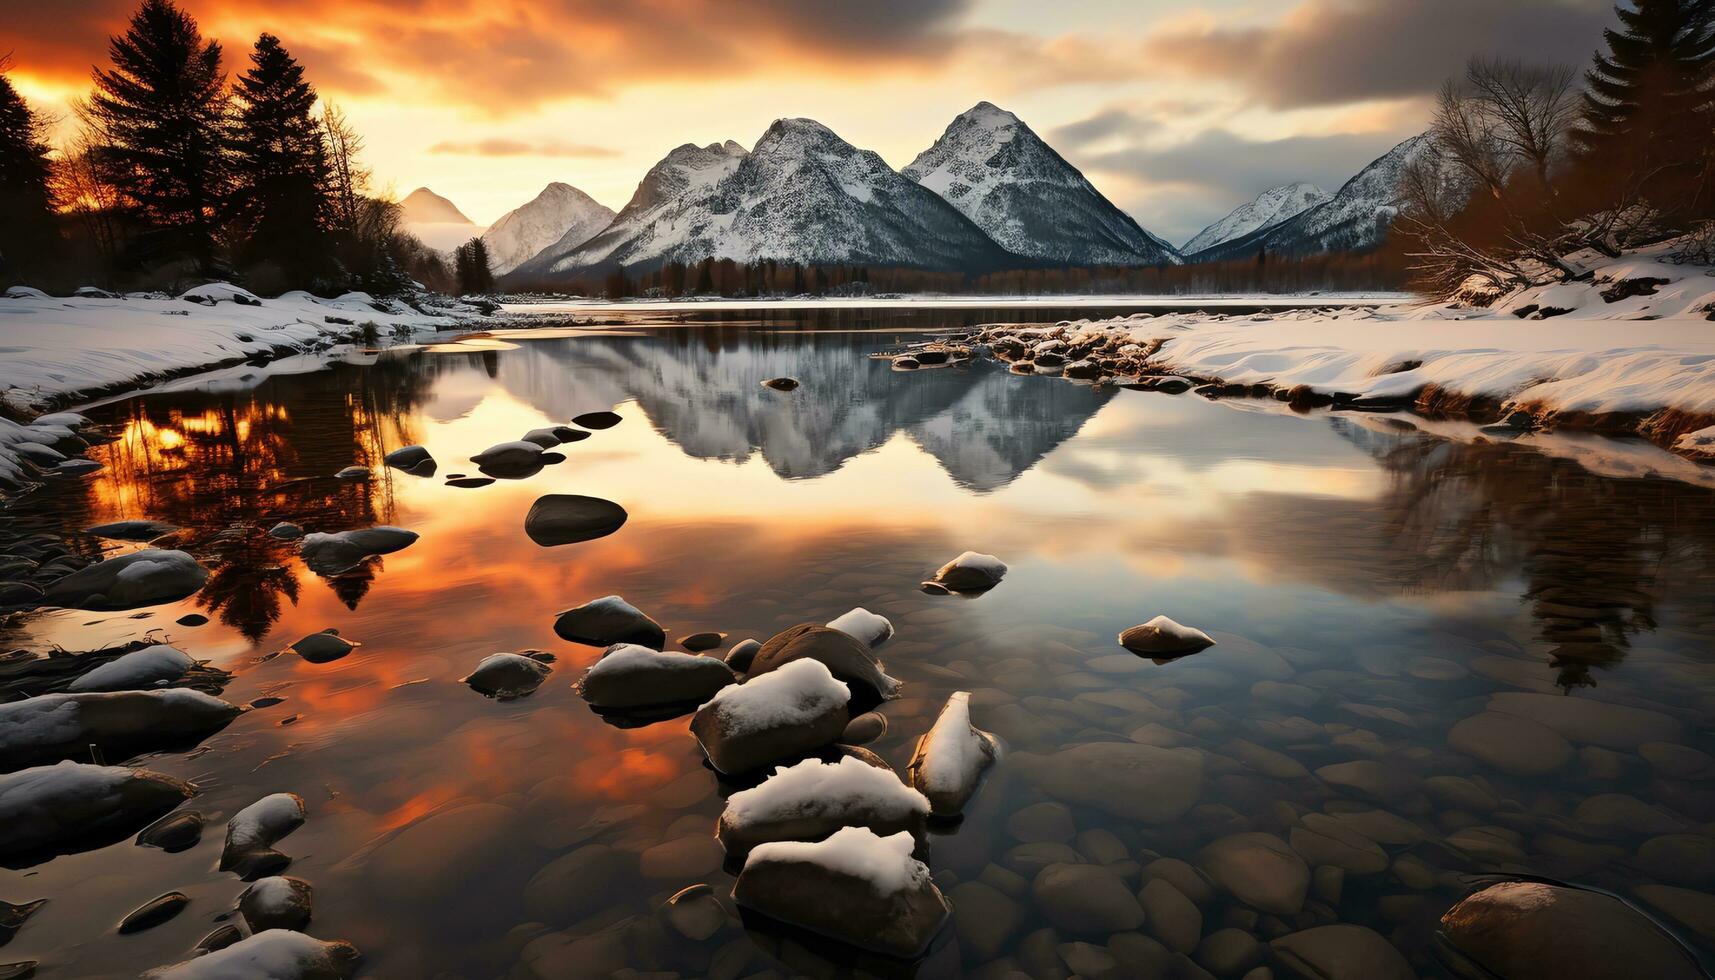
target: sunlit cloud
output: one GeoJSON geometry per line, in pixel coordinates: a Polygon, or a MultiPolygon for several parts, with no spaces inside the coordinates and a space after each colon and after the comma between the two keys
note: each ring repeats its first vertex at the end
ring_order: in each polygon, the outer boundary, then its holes
{"type": "Polygon", "coordinates": [[[440,141],[429,148],[429,153],[501,157],[522,156],[575,158],[608,158],[622,156],[621,152],[611,148],[585,144],[573,144],[550,140],[533,141],[504,138],[490,138],[472,141],[440,141]]]}

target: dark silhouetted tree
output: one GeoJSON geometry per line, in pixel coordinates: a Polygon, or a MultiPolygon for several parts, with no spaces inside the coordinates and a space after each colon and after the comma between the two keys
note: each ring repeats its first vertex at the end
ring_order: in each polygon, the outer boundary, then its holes
{"type": "Polygon", "coordinates": [[[94,91],[80,113],[96,135],[99,165],[126,210],[140,223],[139,256],[145,263],[189,259],[205,275],[220,269],[217,232],[229,184],[229,104],[219,43],[204,39],[195,20],[169,0],[144,0],[124,34],[110,38],[111,67],[93,71],[94,91]]]}
{"type": "Polygon", "coordinates": [[[464,294],[487,294],[495,291],[495,284],[490,257],[486,244],[480,237],[473,237],[455,250],[455,268],[454,273],[460,292],[464,294]]]}
{"type": "Polygon", "coordinates": [[[39,270],[57,253],[58,235],[52,200],[53,169],[41,122],[5,76],[6,60],[0,57],[0,278],[27,277],[39,270]]]}
{"type": "Polygon", "coordinates": [[[304,76],[304,69],[272,34],[262,34],[251,55],[252,67],[238,78],[236,88],[237,112],[232,144],[235,182],[233,213],[239,232],[238,254],[242,266],[273,265],[287,287],[308,287],[327,279],[334,267],[328,244],[332,214],[329,206],[330,172],[323,130],[315,113],[316,93],[304,76]]]}

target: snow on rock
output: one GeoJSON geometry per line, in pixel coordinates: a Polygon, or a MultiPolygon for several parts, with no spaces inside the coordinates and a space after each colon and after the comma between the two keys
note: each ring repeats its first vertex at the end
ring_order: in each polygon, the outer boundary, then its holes
{"type": "Polygon", "coordinates": [[[223,728],[243,711],[240,707],[193,689],[164,689],[45,694],[0,705],[0,768],[13,768],[72,755],[86,756],[92,743],[111,754],[129,753],[196,740],[223,728]]]}
{"type": "Polygon", "coordinates": [[[1674,447],[1678,452],[1694,458],[1715,460],[1715,425],[1683,434],[1675,442],[1674,447]]]}
{"type": "Polygon", "coordinates": [[[51,850],[66,852],[107,844],[142,828],[194,794],[193,787],[179,779],[146,770],[81,764],[68,761],[0,776],[0,859],[11,861],[34,859],[51,850]]]}
{"type": "Polygon", "coordinates": [[[44,591],[43,602],[48,605],[95,610],[119,610],[176,601],[200,591],[210,573],[188,553],[175,550],[147,549],[105,560],[75,571],[52,582],[44,591]]]}
{"type": "Polygon", "coordinates": [[[370,556],[388,554],[404,549],[416,541],[419,536],[416,532],[392,526],[385,525],[330,533],[311,533],[304,536],[300,545],[300,555],[311,570],[322,575],[336,575],[351,569],[370,556]]]}
{"type": "Polygon", "coordinates": [[[570,247],[580,245],[608,226],[615,217],[615,212],[591,198],[581,190],[562,182],[551,182],[537,197],[504,215],[485,231],[482,237],[490,252],[492,272],[498,276],[509,272],[551,246],[563,241],[570,247]]]}
{"type": "Polygon", "coordinates": [[[1145,656],[1171,658],[1195,653],[1214,645],[1215,641],[1201,630],[1182,625],[1164,615],[1158,615],[1146,623],[1132,627],[1119,634],[1118,642],[1127,650],[1145,656]]]}
{"type": "Polygon", "coordinates": [[[341,941],[325,942],[298,932],[280,929],[271,929],[248,937],[229,946],[177,964],[148,971],[143,974],[144,980],[344,980],[355,975],[362,957],[351,944],[341,941]]]}
{"type": "Polygon", "coordinates": [[[724,773],[740,773],[818,750],[838,740],[848,721],[849,686],[837,680],[821,661],[804,658],[751,678],[743,684],[724,687],[696,711],[690,727],[716,769],[724,773]]]}
{"type": "Polygon", "coordinates": [[[533,693],[546,679],[553,668],[531,657],[514,653],[502,652],[489,655],[479,662],[475,669],[461,681],[480,693],[499,700],[510,700],[533,693]]]}
{"type": "Polygon", "coordinates": [[[672,651],[660,651],[636,644],[618,644],[607,649],[597,661],[589,667],[579,684],[580,695],[597,709],[620,710],[679,704],[701,704],[738,679],[721,659],[672,651]]]}
{"type": "Polygon", "coordinates": [[[147,689],[156,685],[176,680],[197,665],[195,661],[183,652],[170,646],[158,644],[130,652],[98,666],[74,679],[66,689],[71,692],[93,692],[147,689]]]}
{"type": "Polygon", "coordinates": [[[636,644],[658,650],[666,644],[665,631],[658,623],[618,595],[609,595],[558,613],[554,626],[556,634],[567,641],[593,646],[608,647],[619,644],[636,644]]]}
{"type": "Polygon", "coordinates": [[[940,568],[935,575],[934,581],[951,590],[970,592],[982,591],[992,588],[1001,581],[1008,569],[1006,564],[992,555],[966,551],[940,568]]]}
{"type": "Polygon", "coordinates": [[[843,632],[872,649],[880,646],[894,635],[894,628],[889,620],[862,607],[857,607],[829,622],[827,627],[843,632]]]}
{"type": "Polygon", "coordinates": [[[1331,196],[1315,184],[1296,182],[1271,188],[1205,228],[1182,246],[1180,250],[1185,256],[1193,256],[1202,251],[1274,226],[1328,200],[1331,196]]]}
{"type": "Polygon", "coordinates": [[[916,842],[909,832],[882,838],[865,827],[848,827],[819,842],[784,841],[763,844],[751,851],[734,887],[734,900],[746,908],[851,945],[900,958],[914,958],[923,953],[949,917],[950,907],[931,879],[928,867],[911,857],[916,842]]]}
{"type": "Polygon", "coordinates": [[[975,793],[985,772],[999,757],[998,740],[991,734],[976,728],[970,720],[969,693],[960,691],[951,695],[931,729],[920,738],[908,766],[911,784],[928,799],[936,817],[957,817],[975,793]]]}
{"type": "Polygon", "coordinates": [[[774,841],[820,841],[843,827],[862,826],[884,836],[904,831],[920,837],[924,831],[931,804],[920,792],[904,785],[892,770],[879,768],[846,756],[832,763],[812,758],[778,770],[759,786],[730,795],[717,826],[717,837],[730,854],[742,854],[759,845],[774,841]]]}
{"type": "Polygon", "coordinates": [[[283,869],[291,860],[273,849],[273,845],[294,831],[306,821],[305,803],[297,794],[282,792],[268,795],[236,812],[228,822],[219,870],[238,872],[247,879],[283,869]]]}
{"type": "Polygon", "coordinates": [[[308,883],[300,879],[282,876],[271,876],[258,879],[248,886],[240,896],[238,906],[240,914],[252,933],[260,933],[270,929],[285,929],[299,931],[309,924],[313,910],[313,890],[308,883]]]}
{"type": "Polygon", "coordinates": [[[753,678],[778,669],[783,665],[805,659],[818,660],[840,681],[850,685],[854,695],[866,701],[890,700],[899,697],[900,682],[888,675],[863,642],[840,630],[812,624],[800,624],[775,635],[763,644],[750,663],[748,672],[753,678]]]}

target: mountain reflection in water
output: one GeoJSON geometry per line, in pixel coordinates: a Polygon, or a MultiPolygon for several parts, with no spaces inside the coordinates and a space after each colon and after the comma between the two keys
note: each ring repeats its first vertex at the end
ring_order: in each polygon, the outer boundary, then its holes
{"type": "MultiPolygon", "coordinates": [[[[459,343],[265,379],[243,390],[184,391],[126,400],[91,413],[123,430],[82,490],[26,503],[68,529],[149,516],[184,528],[171,539],[215,571],[201,594],[146,615],[51,612],[7,624],[6,647],[84,649],[151,635],[234,672],[227,699],[286,698],[240,719],[192,753],[148,756],[148,766],[199,782],[210,827],[198,852],[168,857],[127,844],[57,859],[6,883],[5,899],[51,898],[5,951],[77,975],[120,975],[181,958],[242,887],[213,868],[221,818],[266,793],[289,789],[307,798],[310,822],[281,845],[316,890],[315,934],[355,941],[376,976],[533,976],[574,958],[698,972],[694,955],[596,941],[651,917],[663,898],[698,881],[731,888],[709,848],[651,849],[711,832],[723,794],[679,720],[628,730],[603,724],[570,688],[597,652],[555,638],[555,611],[617,592],[680,635],[703,629],[757,637],[864,605],[893,619],[899,635],[880,653],[907,688],[876,751],[899,768],[952,689],[973,689],[976,721],[1027,753],[1092,739],[1166,738],[1210,753],[1212,775],[1185,827],[1150,830],[1079,816],[1078,830],[1109,830],[1131,848],[1190,859],[1203,830],[1246,829],[1277,803],[1307,811],[1349,802],[1341,790],[1307,779],[1266,780],[1231,761],[1238,738],[1289,754],[1308,767],[1376,757],[1404,770],[1471,773],[1476,764],[1448,750],[1444,733],[1498,691],[1542,692],[1640,706],[1694,723],[1687,744],[1709,750],[1701,720],[1714,705],[1715,492],[1671,481],[1611,479],[1525,445],[1447,442],[1390,415],[1292,415],[1274,404],[1226,404],[1010,375],[987,364],[903,373],[867,356],[903,334],[765,332],[710,326],[459,343]],[[562,449],[566,462],[475,490],[445,484],[481,449],[584,412],[612,409],[626,421],[562,449]],[[423,535],[414,545],[330,580],[314,576],[268,528],[285,519],[320,532],[394,523],[423,535]],[[545,549],[523,534],[523,514],[544,493],[588,494],[621,503],[631,518],[616,535],[545,549]],[[1114,634],[1159,613],[1212,631],[1221,645],[1178,664],[1113,671],[1114,634]],[[486,653],[528,649],[555,652],[555,672],[534,696],[489,702],[456,682],[486,653]],[[527,885],[552,860],[593,845],[612,851],[575,917],[543,922],[527,885]],[[966,548],[1000,555],[1012,568],[1000,589],[973,602],[922,596],[915,583],[966,548]],[[191,894],[193,914],[119,942],[106,932],[129,910],[170,888],[191,894]],[[364,645],[332,664],[269,654],[328,626],[364,645]],[[387,449],[423,443],[440,463],[435,477],[415,478],[379,464],[387,449]],[[332,479],[348,465],[373,467],[368,483],[332,479]],[[758,384],[781,375],[803,382],[789,395],[758,384]],[[173,624],[192,610],[216,620],[198,629],[173,624]]],[[[1590,792],[1629,792],[1699,825],[1715,819],[1715,800],[1695,782],[1656,776],[1631,755],[1618,776],[1599,784],[1581,770],[1517,781],[1483,770],[1498,794],[1555,824],[1590,792]]],[[[1007,858],[1009,814],[1043,797],[1002,765],[956,832],[930,842],[931,865],[967,881],[1007,858]]],[[[1355,880],[1337,915],[1381,930],[1430,973],[1428,928],[1456,894],[1438,883],[1412,915],[1384,922],[1373,908],[1386,886],[1355,880]]],[[[1596,865],[1526,840],[1524,870],[1626,890],[1638,877],[1628,841],[1596,865]]],[[[792,969],[819,973],[780,942],[738,932],[755,973],[782,956],[792,969]]],[[[1451,829],[1476,817],[1414,801],[1398,807],[1425,826],[1451,829]]]]}

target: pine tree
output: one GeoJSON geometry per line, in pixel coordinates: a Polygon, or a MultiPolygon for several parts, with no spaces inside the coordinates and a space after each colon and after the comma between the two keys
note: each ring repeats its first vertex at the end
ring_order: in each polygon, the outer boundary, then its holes
{"type": "Polygon", "coordinates": [[[322,126],[315,113],[316,93],[304,77],[304,69],[272,34],[262,34],[251,55],[252,67],[238,78],[236,89],[238,107],[233,141],[235,180],[233,211],[241,239],[239,248],[242,264],[273,263],[283,273],[286,287],[308,287],[331,274],[329,231],[332,211],[329,200],[330,171],[322,126]]]}
{"type": "Polygon", "coordinates": [[[100,166],[128,212],[145,227],[141,258],[148,260],[191,259],[204,274],[219,271],[217,233],[229,182],[229,107],[219,43],[202,37],[196,21],[168,0],[144,0],[124,34],[110,38],[111,68],[93,71],[94,92],[81,112],[98,137],[100,166]]]}
{"type": "Polygon", "coordinates": [[[4,74],[6,63],[0,58],[0,277],[9,278],[37,269],[57,251],[58,238],[51,193],[52,166],[41,123],[4,74]]]}
{"type": "Polygon", "coordinates": [[[486,294],[495,292],[495,285],[489,253],[485,242],[479,237],[474,237],[455,249],[455,277],[461,294],[486,294]]]}
{"type": "Polygon", "coordinates": [[[1582,123],[1573,134],[1588,169],[1633,179],[1641,184],[1642,195],[1660,207],[1676,207],[1689,195],[1695,197],[1699,177],[1709,162],[1715,117],[1711,110],[1715,77],[1715,0],[1639,0],[1615,6],[1623,29],[1604,31],[1608,52],[1595,57],[1594,66],[1587,72],[1582,123]]]}

